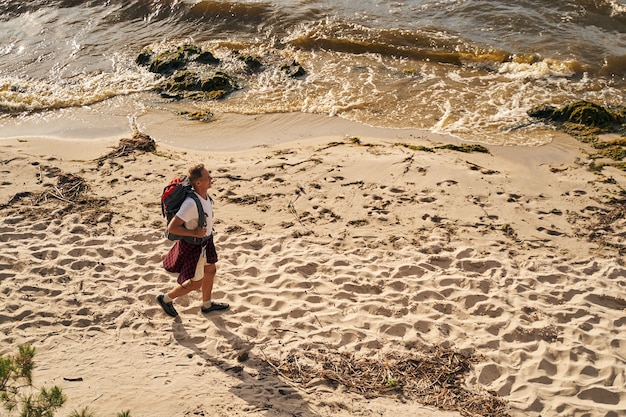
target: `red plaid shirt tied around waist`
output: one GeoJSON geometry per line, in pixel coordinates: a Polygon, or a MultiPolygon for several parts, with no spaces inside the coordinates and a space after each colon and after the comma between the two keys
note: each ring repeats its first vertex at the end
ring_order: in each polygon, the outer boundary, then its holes
{"type": "Polygon", "coordinates": [[[194,277],[198,261],[202,252],[202,248],[209,242],[205,241],[202,245],[195,245],[182,240],[177,240],[166,256],[163,262],[164,269],[170,272],[175,272],[179,273],[177,281],[180,284],[194,277]]]}

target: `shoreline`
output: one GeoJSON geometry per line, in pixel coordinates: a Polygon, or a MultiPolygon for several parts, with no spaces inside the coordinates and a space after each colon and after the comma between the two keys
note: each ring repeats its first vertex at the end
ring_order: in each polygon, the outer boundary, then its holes
{"type": "MultiPolygon", "coordinates": [[[[97,109],[71,109],[67,115],[62,111],[47,119],[16,120],[3,123],[3,133],[0,141],[21,139],[88,142],[111,141],[132,135],[135,128],[152,137],[158,144],[194,151],[219,152],[239,151],[261,146],[274,146],[302,140],[356,137],[381,140],[425,140],[435,143],[482,143],[478,141],[466,141],[450,134],[436,133],[426,129],[386,128],[370,126],[336,116],[305,113],[275,113],[252,115],[229,113],[221,114],[206,122],[188,120],[173,110],[165,108],[155,108],[135,116],[122,115],[119,111],[114,114],[107,107],[101,108],[93,106],[97,109]],[[108,123],[102,126],[103,117],[108,123]]],[[[571,139],[565,134],[554,132],[553,138],[549,143],[538,145],[504,145],[482,144],[494,148],[536,148],[571,139]]]]}
{"type": "MultiPolygon", "coordinates": [[[[338,117],[303,113],[279,113],[255,115],[223,114],[208,122],[189,121],[183,117],[164,110],[154,110],[129,123],[127,116],[107,128],[101,128],[88,133],[83,125],[76,127],[75,131],[65,122],[55,121],[49,129],[45,129],[17,125],[7,130],[12,133],[0,138],[0,144],[12,146],[24,150],[29,149],[43,157],[49,153],[61,158],[81,159],[82,154],[88,159],[97,157],[118,143],[121,138],[132,136],[135,129],[153,138],[158,145],[186,152],[239,152],[261,147],[286,146],[295,146],[356,138],[377,143],[417,143],[425,146],[468,143],[482,144],[480,141],[466,141],[452,135],[436,133],[422,129],[397,129],[373,127],[338,117]],[[219,143],[211,142],[211,138],[220,135],[219,143]],[[31,133],[21,134],[16,133],[24,130],[31,133]],[[131,128],[130,123],[135,123],[137,128],[131,128]],[[69,143],[78,147],[65,147],[69,143]]],[[[583,149],[590,150],[588,146],[563,133],[555,132],[554,138],[549,143],[538,145],[503,145],[481,144],[496,155],[523,162],[525,158],[530,158],[530,163],[568,162],[573,154],[583,149]]]]}
{"type": "Polygon", "coordinates": [[[175,147],[156,138],[156,153],[129,152],[107,157],[116,140],[80,141],[69,149],[50,139],[0,140],[3,153],[0,201],[2,231],[0,325],[3,343],[0,354],[10,354],[17,344],[30,343],[37,349],[35,376],[37,386],[58,384],[69,397],[61,416],[88,405],[98,416],[129,409],[133,416],[186,415],[192,413],[261,416],[268,414],[347,417],[375,412],[384,417],[403,415],[457,417],[465,410],[456,397],[446,397],[451,408],[436,411],[428,397],[413,398],[406,382],[389,392],[366,398],[347,385],[319,377],[306,383],[285,376],[291,358],[296,357],[301,368],[317,366],[313,354],[351,355],[352,360],[424,356],[436,347],[479,357],[453,386],[429,394],[432,400],[467,388],[474,399],[502,399],[509,407],[496,415],[517,417],[586,414],[595,417],[626,410],[621,394],[626,362],[622,325],[626,299],[624,217],[610,198],[624,190],[624,176],[589,172],[579,142],[565,138],[539,148],[486,147],[490,154],[439,149],[423,152],[394,144],[410,140],[416,147],[450,142],[426,135],[402,137],[321,126],[317,131],[295,120],[287,131],[293,140],[271,143],[276,124],[247,127],[264,145],[233,151],[197,151],[175,147]],[[220,257],[214,297],[231,303],[229,312],[206,316],[200,314],[197,293],[176,301],[181,318],[171,321],[153,299],[176,281],[160,264],[171,243],[165,240],[158,200],[165,183],[199,161],[208,165],[216,178],[211,193],[216,202],[216,243],[220,257]]]}

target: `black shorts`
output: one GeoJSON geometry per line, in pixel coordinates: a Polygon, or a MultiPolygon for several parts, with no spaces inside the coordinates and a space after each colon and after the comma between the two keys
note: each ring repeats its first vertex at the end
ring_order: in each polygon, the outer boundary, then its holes
{"type": "Polygon", "coordinates": [[[206,241],[204,245],[206,245],[206,260],[207,264],[213,264],[217,263],[218,259],[216,249],[214,244],[213,235],[211,234],[206,241]]]}

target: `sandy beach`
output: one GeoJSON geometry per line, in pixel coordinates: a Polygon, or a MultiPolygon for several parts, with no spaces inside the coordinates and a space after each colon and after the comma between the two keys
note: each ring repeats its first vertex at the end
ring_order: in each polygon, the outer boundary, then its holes
{"type": "Polygon", "coordinates": [[[303,417],[394,416],[626,416],[626,299],[625,172],[608,167],[598,173],[589,169],[584,145],[567,136],[540,147],[484,147],[488,152],[463,152],[454,138],[389,130],[379,134],[333,119],[302,123],[294,115],[225,120],[207,128],[247,137],[250,145],[239,148],[181,149],[161,136],[158,129],[141,131],[156,141],[155,153],[119,145],[134,133],[104,139],[16,138],[2,140],[0,247],[0,355],[13,354],[21,343],[37,348],[34,386],[61,386],[68,399],[58,416],[87,407],[100,417],[129,409],[132,417],[199,416],[303,417]],[[214,176],[215,238],[219,259],[213,298],[230,303],[230,310],[202,315],[198,292],[175,301],[180,318],[166,317],[154,297],[174,285],[176,277],[163,269],[162,261],[172,244],[165,239],[159,200],[164,185],[195,163],[204,163],[214,176]]]}

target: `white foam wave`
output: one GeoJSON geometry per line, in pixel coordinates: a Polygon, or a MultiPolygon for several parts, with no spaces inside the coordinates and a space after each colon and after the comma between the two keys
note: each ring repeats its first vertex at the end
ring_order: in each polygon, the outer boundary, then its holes
{"type": "Polygon", "coordinates": [[[621,3],[617,0],[608,0],[608,2],[611,7],[611,17],[614,17],[620,15],[626,14],[626,4],[621,3]]]}
{"type": "Polygon", "coordinates": [[[574,63],[569,61],[561,61],[550,59],[545,59],[540,61],[532,63],[512,62],[506,62],[500,65],[498,71],[500,74],[504,74],[512,78],[541,79],[552,77],[570,77],[575,75],[574,63]]]}
{"type": "Polygon", "coordinates": [[[87,105],[93,104],[117,96],[150,90],[156,81],[154,74],[134,69],[130,70],[124,69],[113,73],[81,74],[69,79],[51,80],[34,79],[13,77],[0,77],[0,111],[11,113],[30,111],[37,111],[87,105]]]}

